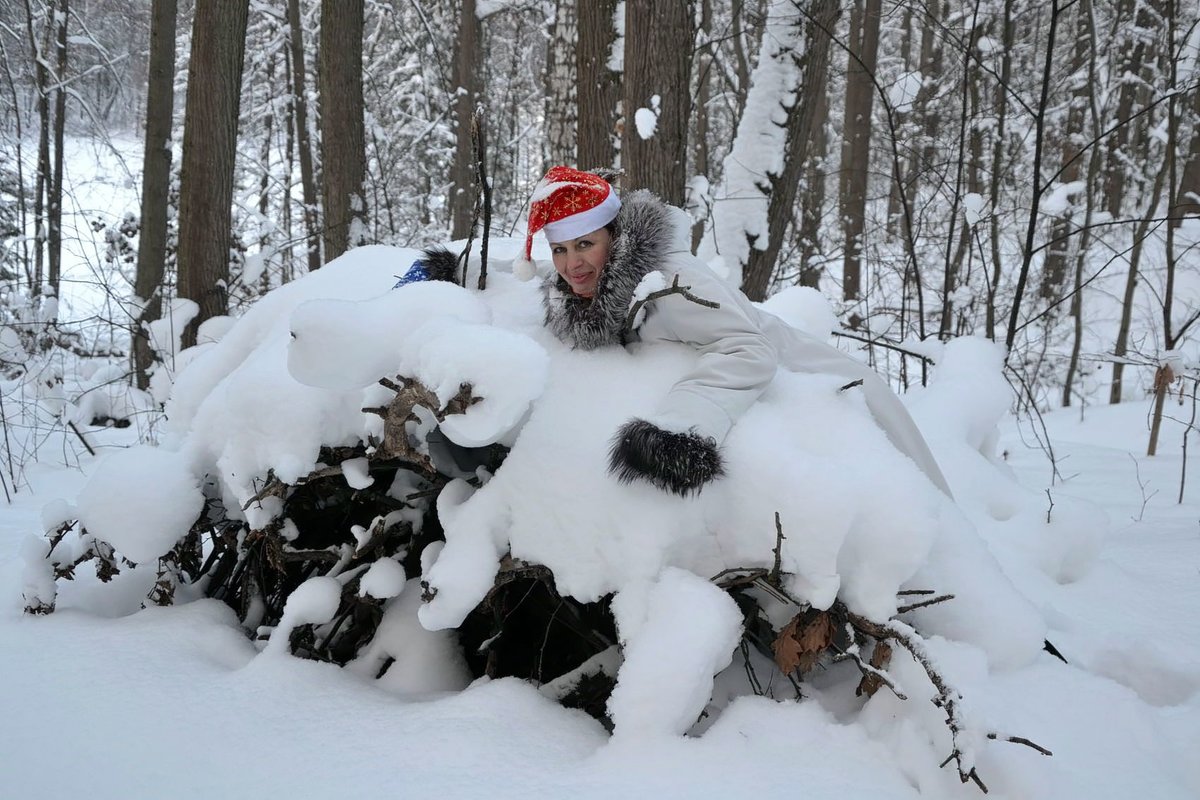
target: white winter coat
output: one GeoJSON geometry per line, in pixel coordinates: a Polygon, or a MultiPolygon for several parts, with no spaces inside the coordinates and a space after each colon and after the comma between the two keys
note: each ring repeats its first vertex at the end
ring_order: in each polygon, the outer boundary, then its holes
{"type": "Polygon", "coordinates": [[[760,396],[780,368],[801,372],[831,374],[861,382],[867,407],[895,446],[914,461],[937,487],[949,496],[950,490],[926,442],[897,395],[870,367],[754,306],[740,290],[723,281],[689,251],[690,222],[683,211],[667,206],[647,192],[633,192],[624,201],[610,255],[593,300],[576,298],[556,275],[544,285],[548,327],[567,343],[585,349],[635,340],[682,342],[701,353],[696,368],[672,387],[648,422],[666,431],[698,433],[720,445],[738,419],[760,396]],[[624,324],[638,285],[651,271],[661,271],[669,287],[676,278],[694,296],[719,305],[711,309],[675,293],[650,302],[643,322],[632,335],[624,335],[624,324]]]}

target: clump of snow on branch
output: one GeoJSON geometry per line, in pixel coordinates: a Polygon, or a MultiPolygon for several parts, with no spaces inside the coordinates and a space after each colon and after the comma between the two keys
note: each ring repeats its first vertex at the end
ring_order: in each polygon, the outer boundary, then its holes
{"type": "Polygon", "coordinates": [[[119,451],[107,456],[80,493],[76,502],[79,520],[91,534],[114,547],[119,553],[135,563],[151,562],[167,553],[187,532],[202,510],[204,499],[197,480],[181,454],[160,448],[142,446],[119,451]]]}

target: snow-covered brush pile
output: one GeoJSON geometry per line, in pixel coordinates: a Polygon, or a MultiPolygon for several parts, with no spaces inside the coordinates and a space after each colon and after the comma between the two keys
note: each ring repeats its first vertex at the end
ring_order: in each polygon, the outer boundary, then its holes
{"type": "MultiPolygon", "coordinates": [[[[47,537],[29,542],[24,590],[29,611],[53,611],[58,580],[92,560],[102,580],[137,567],[150,602],[165,604],[207,595],[231,604],[264,649],[335,662],[406,694],[462,688],[475,676],[517,675],[540,684],[543,694],[606,717],[617,738],[699,732],[738,693],[793,697],[841,686],[876,728],[888,720],[919,736],[931,762],[954,761],[961,779],[983,784],[974,768],[991,738],[1019,741],[1001,730],[1011,721],[978,713],[954,687],[981,672],[1020,669],[1041,654],[1046,629],[1040,615],[1013,587],[962,510],[890,444],[853,385],[833,376],[781,373],[722,445],[727,475],[689,499],[615,481],[606,472],[611,434],[628,418],[645,415],[698,358],[690,348],[665,345],[572,352],[543,330],[539,287],[493,272],[484,292],[429,281],[389,290],[417,254],[368,246],[266,296],[216,341],[197,346],[174,381],[163,447],[122,450],[101,465],[76,501],[46,508],[47,537]]],[[[923,398],[927,413],[949,408],[942,447],[980,455],[999,415],[994,396],[960,408],[953,371],[946,370],[923,398]]],[[[767,304],[796,324],[829,317],[805,296],[787,293],[767,304]]],[[[964,401],[989,366],[969,356],[964,401]]],[[[996,467],[983,459],[972,478],[1004,482],[996,467]]]]}

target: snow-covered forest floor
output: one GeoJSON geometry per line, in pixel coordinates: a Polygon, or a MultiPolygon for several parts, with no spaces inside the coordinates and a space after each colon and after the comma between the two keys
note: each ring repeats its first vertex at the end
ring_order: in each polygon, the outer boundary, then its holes
{"type": "MultiPolygon", "coordinates": [[[[58,426],[48,423],[34,432],[39,454],[23,465],[18,492],[0,517],[0,796],[28,798],[324,796],[479,797],[716,797],[797,794],[815,798],[976,797],[980,791],[931,759],[939,713],[931,708],[932,728],[914,724],[913,714],[888,712],[893,699],[880,695],[865,714],[864,703],[815,679],[808,698],[798,703],[743,696],[730,703],[701,736],[614,738],[581,711],[566,710],[521,680],[478,681],[462,693],[399,695],[347,669],[258,650],[227,606],[210,599],[138,611],[153,570],[127,571],[103,586],[85,565],[74,582],[61,582],[57,611],[44,617],[22,615],[22,547],[43,529],[43,506],[59,497],[73,502],[98,462],[58,426]]],[[[1149,401],[1057,411],[1044,418],[1061,476],[1056,480],[1027,420],[1004,419],[998,452],[1022,487],[1020,496],[997,483],[973,487],[955,467],[968,463],[938,451],[963,510],[1017,589],[1046,620],[1049,638],[1070,663],[1043,653],[1031,664],[996,670],[972,647],[938,637],[939,653],[977,717],[1008,735],[1027,737],[1054,752],[1050,759],[1021,746],[992,742],[978,755],[979,772],[995,798],[1194,798],[1200,791],[1200,551],[1200,441],[1191,430],[1191,476],[1178,504],[1184,430],[1192,408],[1169,404],[1158,457],[1144,458],[1149,401]]],[[[93,332],[121,328],[128,287],[105,263],[85,218],[98,214],[111,226],[131,203],[136,182],[111,178],[123,169],[79,149],[76,185],[60,319],[93,332]]],[[[145,412],[126,430],[80,427],[100,455],[157,438],[157,412],[145,412]]],[[[886,509],[888,501],[864,485],[859,503],[886,509]]],[[[742,660],[736,657],[717,687],[741,678],[742,660]]],[[[917,415],[927,436],[936,431],[917,415]]]]}
{"type": "MultiPolygon", "coordinates": [[[[29,473],[34,492],[22,492],[0,517],[0,707],[6,711],[0,741],[4,795],[25,798],[324,796],[519,797],[683,797],[774,796],[798,792],[813,797],[973,797],[978,789],[959,785],[949,769],[942,772],[888,733],[876,741],[867,725],[842,723],[850,711],[831,700],[779,703],[759,698],[738,699],[702,737],[610,742],[598,722],[543,698],[533,687],[512,679],[477,684],[457,695],[399,698],[338,667],[256,652],[228,608],[211,600],[117,616],[136,604],[146,576],[104,587],[89,575],[64,586],[57,613],[45,618],[21,615],[19,545],[41,529],[40,509],[55,497],[74,498],[94,460],[84,459],[80,470],[38,466],[29,473]]],[[[1106,512],[1112,525],[1093,564],[1073,583],[1019,579],[1035,572],[1011,553],[1002,563],[1050,622],[1050,637],[1071,663],[1068,667],[1047,654],[1029,667],[988,676],[974,691],[976,700],[1055,754],[1047,759],[1025,748],[992,746],[979,768],[995,797],[1188,798],[1200,791],[1200,771],[1193,757],[1200,738],[1200,480],[1192,480],[1178,505],[1181,426],[1167,428],[1163,455],[1143,458],[1146,403],[1119,406],[1057,412],[1046,419],[1065,481],[1051,489],[1051,497],[1088,499],[1106,512]]],[[[1039,491],[1049,483],[1049,464],[1040,450],[1028,448],[1011,420],[1000,445],[1023,486],[1039,491]]],[[[96,430],[87,433],[107,449],[129,443],[129,432],[96,430]]]]}

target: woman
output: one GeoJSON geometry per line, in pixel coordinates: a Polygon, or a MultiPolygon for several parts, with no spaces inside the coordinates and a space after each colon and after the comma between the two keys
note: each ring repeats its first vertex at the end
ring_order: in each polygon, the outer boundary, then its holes
{"type": "Polygon", "coordinates": [[[700,352],[696,368],[674,385],[648,419],[631,419],[616,431],[610,455],[610,471],[621,481],[645,480],[664,490],[686,497],[723,473],[720,446],[734,423],[760,397],[779,367],[806,372],[828,372],[862,381],[868,406],[895,445],[916,462],[942,491],[950,492],[922,436],[895,394],[870,368],[754,306],[739,290],[725,283],[689,252],[690,221],[682,211],[666,205],[646,190],[631,192],[622,203],[609,183],[598,175],[561,166],[550,168],[532,196],[524,258],[513,264],[518,277],[532,277],[532,235],[542,230],[550,244],[556,272],[543,283],[547,327],[572,348],[590,349],[633,341],[671,341],[685,343],[700,352]],[[655,288],[680,287],[646,304],[644,319],[631,331],[626,324],[640,285],[649,276],[655,288]]]}

